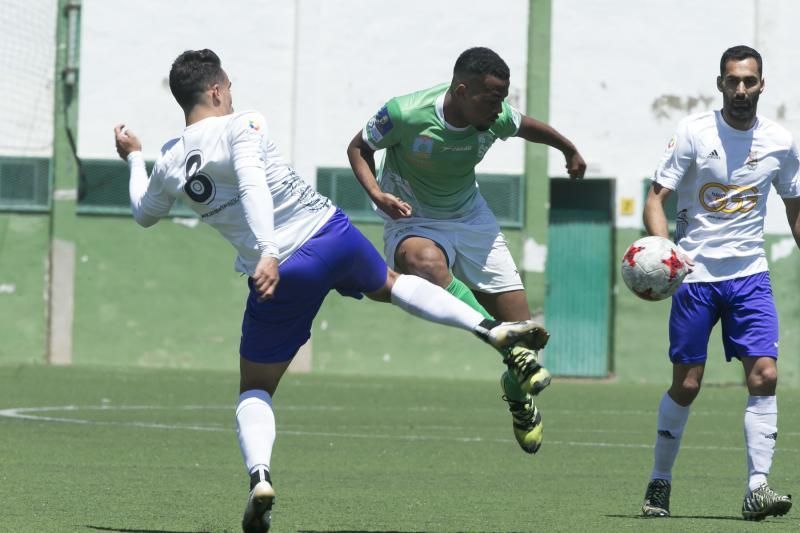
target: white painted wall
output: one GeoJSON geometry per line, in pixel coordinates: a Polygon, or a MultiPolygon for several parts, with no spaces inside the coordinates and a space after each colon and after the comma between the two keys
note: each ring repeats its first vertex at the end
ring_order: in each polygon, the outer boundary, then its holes
{"type": "MultiPolygon", "coordinates": [[[[512,69],[512,98],[516,105],[524,105],[528,0],[506,1],[502,10],[480,1],[462,2],[456,12],[453,3],[412,0],[401,2],[298,0],[291,2],[258,2],[250,0],[229,0],[223,5],[209,0],[173,1],[141,0],[135,10],[122,0],[84,0],[80,95],[79,152],[83,158],[109,158],[114,156],[110,130],[115,122],[124,121],[142,137],[147,158],[154,158],[162,142],[181,132],[183,118],[170,93],[166,81],[171,62],[182,50],[209,47],[218,53],[233,82],[234,106],[240,110],[254,108],[263,112],[282,151],[306,179],[313,181],[318,166],[347,166],[346,147],[353,135],[387,99],[449,80],[456,56],[465,48],[479,44],[492,47],[502,54],[512,69]]],[[[483,164],[486,171],[517,173],[521,172],[523,148],[520,140],[498,145],[483,164]]]]}
{"type": "MultiPolygon", "coordinates": [[[[147,158],[154,158],[161,143],[181,132],[183,115],[171,97],[166,79],[172,61],[182,50],[209,47],[218,52],[232,80],[235,108],[262,110],[283,153],[311,183],[319,166],[347,166],[345,147],[353,135],[388,98],[448,80],[456,56],[468,46],[488,45],[504,56],[512,71],[511,102],[525,110],[528,0],[509,0],[494,4],[477,0],[449,1],[300,0],[284,1],[139,0],[134,7],[120,0],[83,0],[78,148],[84,158],[115,158],[110,128],[117,122],[125,122],[143,138],[147,158]]],[[[761,100],[761,114],[778,120],[800,137],[800,96],[794,89],[800,50],[794,43],[795,21],[800,19],[800,3],[789,0],[674,0],[668,3],[652,0],[553,0],[550,123],[576,142],[589,164],[589,176],[617,177],[618,208],[623,197],[635,199],[634,214],[618,216],[620,226],[639,227],[642,204],[641,180],[652,172],[678,121],[687,113],[720,106],[722,100],[715,87],[719,57],[726,47],[738,43],[754,45],[764,54],[767,89],[761,100]]],[[[3,38],[4,95],[0,124],[0,154],[50,152],[53,48],[46,44],[54,33],[55,0],[0,0],[0,34],[3,38]]],[[[494,146],[478,171],[520,173],[523,167],[523,141],[514,139],[494,146]]],[[[771,198],[767,230],[781,233],[788,232],[780,200],[771,198]]],[[[562,155],[551,150],[549,167],[551,176],[564,176],[562,155]]]]}
{"type": "MultiPolygon", "coordinates": [[[[617,177],[618,209],[624,197],[635,199],[634,215],[618,215],[618,226],[640,227],[642,203],[641,179],[652,174],[679,120],[689,113],[721,107],[721,96],[716,87],[720,56],[725,49],[736,44],[745,44],[758,48],[764,58],[765,92],[760,100],[759,113],[779,121],[800,137],[800,102],[792,80],[798,80],[797,67],[800,51],[791,43],[796,21],[800,15],[800,3],[784,0],[761,2],[754,0],[674,0],[670,2],[615,0],[584,2],[573,0],[553,0],[550,123],[569,134],[589,163],[589,175],[617,177]]],[[[778,233],[789,232],[781,200],[773,193],[768,207],[767,232],[778,233]]],[[[562,174],[562,164],[557,154],[550,154],[550,175],[562,174]]]]}
{"type": "MultiPolygon", "coordinates": [[[[508,63],[512,73],[511,93],[516,105],[524,105],[526,63],[528,0],[503,1],[502,10],[495,4],[473,0],[456,2],[432,2],[428,0],[409,0],[402,2],[378,2],[367,0],[344,0],[333,2],[318,0],[298,0],[298,18],[301,74],[298,79],[299,103],[306,108],[306,118],[297,124],[296,165],[347,166],[346,147],[353,136],[389,98],[449,81],[455,59],[464,49],[478,45],[489,46],[501,54],[508,63]]],[[[522,168],[523,146],[520,140],[497,144],[484,162],[482,169],[488,171],[519,173],[522,168]]]]}
{"type": "Polygon", "coordinates": [[[154,159],[162,143],[180,134],[184,126],[182,112],[173,99],[168,84],[168,74],[172,61],[186,49],[210,48],[219,54],[231,80],[235,109],[258,109],[268,117],[275,139],[286,151],[291,144],[294,54],[294,2],[235,0],[220,2],[205,0],[139,0],[134,4],[119,0],[83,0],[78,149],[80,156],[86,158],[115,158],[112,129],[116,122],[125,122],[139,135],[145,146],[145,156],[154,159]]]}

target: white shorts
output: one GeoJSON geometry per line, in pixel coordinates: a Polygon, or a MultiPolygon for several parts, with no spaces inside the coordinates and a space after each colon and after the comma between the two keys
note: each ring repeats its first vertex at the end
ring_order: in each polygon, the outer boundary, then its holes
{"type": "Polygon", "coordinates": [[[448,264],[454,275],[472,289],[487,293],[499,293],[523,289],[522,281],[512,256],[508,249],[506,238],[500,229],[495,217],[487,205],[484,204],[462,218],[444,220],[414,217],[387,221],[384,227],[384,251],[387,264],[395,269],[395,253],[398,246],[404,239],[414,236],[426,238],[432,240],[444,250],[448,264]]]}

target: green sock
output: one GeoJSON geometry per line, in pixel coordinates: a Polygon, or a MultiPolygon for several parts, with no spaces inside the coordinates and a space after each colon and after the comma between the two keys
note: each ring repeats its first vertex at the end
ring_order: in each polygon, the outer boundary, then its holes
{"type": "Polygon", "coordinates": [[[490,320],[495,320],[477,300],[473,292],[461,281],[454,276],[453,276],[450,284],[445,288],[449,293],[483,315],[486,318],[490,320]]]}
{"type": "MultiPolygon", "coordinates": [[[[446,289],[448,292],[480,313],[486,318],[490,320],[495,320],[476,299],[473,292],[460,280],[453,276],[451,282],[446,289]]],[[[527,394],[521,389],[517,380],[512,373],[505,371],[501,378],[504,383],[504,390],[509,398],[516,401],[525,401],[527,394]]]]}
{"type": "Polygon", "coordinates": [[[503,384],[503,389],[510,400],[511,399],[517,401],[525,401],[528,395],[521,389],[517,380],[510,371],[506,371],[501,375],[501,380],[503,384]]]}

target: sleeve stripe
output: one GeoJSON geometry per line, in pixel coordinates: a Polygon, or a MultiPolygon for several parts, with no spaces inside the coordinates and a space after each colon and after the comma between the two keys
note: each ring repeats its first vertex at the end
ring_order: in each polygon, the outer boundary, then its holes
{"type": "Polygon", "coordinates": [[[362,139],[373,151],[377,151],[380,149],[369,140],[368,136],[365,127],[365,129],[362,129],[362,136],[361,134],[362,139]]]}

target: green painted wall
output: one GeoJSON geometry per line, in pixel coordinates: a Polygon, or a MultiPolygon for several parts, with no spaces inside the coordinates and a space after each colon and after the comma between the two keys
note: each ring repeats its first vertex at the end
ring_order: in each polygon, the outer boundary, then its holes
{"type": "MultiPolygon", "coordinates": [[[[74,344],[74,364],[194,367],[231,370],[237,368],[240,319],[246,294],[245,280],[233,271],[234,250],[210,228],[202,224],[192,228],[167,220],[145,230],[126,217],[74,217],[72,221],[77,251],[74,344]]],[[[332,373],[379,374],[497,379],[501,368],[498,355],[465,332],[424,323],[389,305],[344,298],[333,292],[324,304],[313,329],[314,371],[332,373]]],[[[44,361],[44,285],[47,248],[47,216],[0,214],[0,283],[14,283],[14,294],[0,294],[0,364],[44,361]]],[[[669,302],[645,302],[632,295],[617,278],[616,313],[614,332],[614,380],[630,383],[669,383],[670,367],[666,354],[669,302]]],[[[800,302],[789,289],[800,286],[800,254],[795,250],[789,257],[772,263],[776,300],[781,319],[781,386],[800,386],[800,362],[796,347],[800,345],[800,302]]],[[[712,335],[711,357],[706,376],[707,383],[737,383],[742,380],[739,363],[724,364],[718,330],[712,335]]],[[[618,230],[616,256],[621,257],[627,244],[641,236],[639,230],[618,230]]],[[[373,223],[359,226],[375,245],[380,245],[381,228],[373,223]]],[[[518,234],[508,231],[513,253],[519,258],[518,234]]],[[[778,238],[771,236],[767,242],[768,249],[778,238]]]]}
{"type": "Polygon", "coordinates": [[[247,292],[246,281],[233,270],[234,250],[210,226],[199,224],[193,229],[166,219],[147,229],[138,226],[132,219],[119,217],[76,217],[73,232],[76,237],[76,272],[73,358],[75,363],[238,369],[238,342],[242,311],[247,292]]]}
{"type": "MultiPolygon", "coordinates": [[[[247,293],[246,281],[233,271],[234,250],[211,229],[201,224],[192,229],[168,220],[143,230],[129,219],[110,217],[77,217],[76,222],[77,248],[74,356],[75,364],[96,364],[223,368],[235,369],[238,364],[238,343],[243,306],[247,293]]],[[[387,304],[341,297],[335,292],[328,297],[312,329],[314,371],[339,373],[447,376],[495,379],[502,370],[496,353],[467,332],[424,323],[387,304]]],[[[380,245],[382,230],[378,224],[359,225],[374,244],[380,245]]]]}
{"type": "Polygon", "coordinates": [[[33,215],[0,213],[0,285],[5,286],[0,292],[0,364],[27,362],[43,362],[45,346],[45,320],[44,281],[46,272],[48,249],[48,231],[49,217],[45,215],[33,215]]]}

